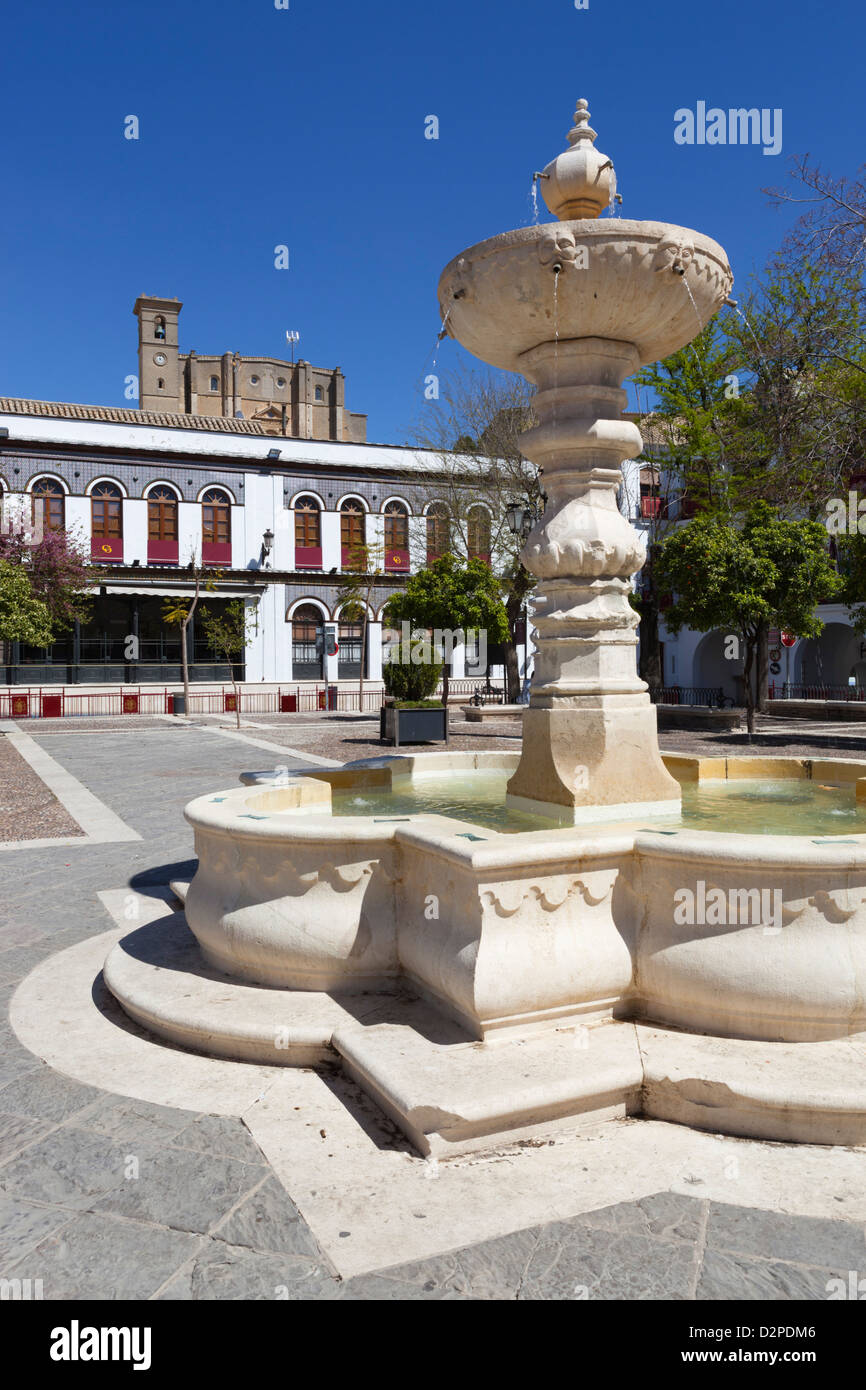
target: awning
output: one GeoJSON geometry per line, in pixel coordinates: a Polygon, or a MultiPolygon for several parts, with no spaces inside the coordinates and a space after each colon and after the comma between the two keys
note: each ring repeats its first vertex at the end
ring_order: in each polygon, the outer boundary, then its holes
{"type": "MultiPolygon", "coordinates": [[[[94,587],[91,592],[98,597],[103,591],[107,595],[117,596],[121,595],[143,597],[167,597],[190,596],[194,595],[194,582],[190,581],[185,584],[168,585],[164,583],[159,585],[106,583],[94,587]]],[[[254,587],[227,584],[213,590],[208,590],[201,586],[199,593],[199,600],[227,597],[237,598],[242,597],[258,598],[265,593],[264,586],[254,587]]]]}

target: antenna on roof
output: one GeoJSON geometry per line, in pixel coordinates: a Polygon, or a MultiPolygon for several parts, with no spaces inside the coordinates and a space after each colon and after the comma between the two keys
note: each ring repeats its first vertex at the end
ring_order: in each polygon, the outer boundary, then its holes
{"type": "Polygon", "coordinates": [[[291,346],[291,362],[294,367],[294,344],[299,341],[299,332],[295,330],[286,330],[286,340],[291,346]]]}

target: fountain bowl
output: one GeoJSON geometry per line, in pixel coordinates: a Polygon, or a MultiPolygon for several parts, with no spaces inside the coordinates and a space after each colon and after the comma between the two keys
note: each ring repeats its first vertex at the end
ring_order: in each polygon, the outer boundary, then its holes
{"type": "Polygon", "coordinates": [[[633,343],[641,365],[662,358],[685,346],[721,307],[731,291],[733,276],[723,248],[708,236],[670,223],[613,219],[583,219],[530,226],[493,237],[464,250],[443,269],[438,288],[439,305],[449,333],[478,358],[502,369],[525,373],[524,353],[554,338],[554,280],[558,280],[558,331],[561,339],[596,338],[633,343]]]}

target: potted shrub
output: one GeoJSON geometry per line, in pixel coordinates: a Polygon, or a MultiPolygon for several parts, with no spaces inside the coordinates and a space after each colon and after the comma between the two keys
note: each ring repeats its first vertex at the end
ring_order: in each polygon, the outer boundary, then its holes
{"type": "MultiPolygon", "coordinates": [[[[442,674],[442,663],[431,660],[411,661],[405,662],[390,660],[384,665],[383,678],[387,697],[380,713],[380,738],[398,747],[403,743],[411,743],[446,740],[448,736],[447,707],[439,700],[430,698],[435,690],[442,674]]],[[[417,645],[413,645],[413,651],[417,652],[417,645]]]]}

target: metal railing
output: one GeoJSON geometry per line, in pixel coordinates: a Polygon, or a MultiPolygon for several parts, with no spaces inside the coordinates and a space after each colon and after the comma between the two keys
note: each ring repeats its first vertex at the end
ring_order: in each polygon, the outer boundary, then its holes
{"type": "Polygon", "coordinates": [[[706,706],[719,709],[732,708],[736,703],[734,699],[725,695],[722,687],[685,687],[681,686],[655,687],[650,686],[649,691],[652,704],[663,704],[683,706],[706,706]]]}
{"type": "Polygon", "coordinates": [[[844,685],[777,683],[770,683],[768,694],[770,699],[782,699],[859,702],[866,700],[866,687],[844,685]]]}
{"type": "MultiPolygon", "coordinates": [[[[84,692],[55,686],[44,687],[17,687],[0,692],[0,719],[23,719],[85,717],[118,717],[128,715],[161,715],[174,713],[174,697],[181,694],[180,690],[126,687],[115,691],[84,692]]],[[[315,713],[321,712],[374,713],[380,708],[383,696],[382,688],[365,689],[360,711],[358,690],[325,685],[310,687],[296,685],[271,690],[239,689],[236,693],[230,685],[213,690],[190,689],[187,707],[188,715],[233,713],[238,703],[242,714],[315,713]]]]}

